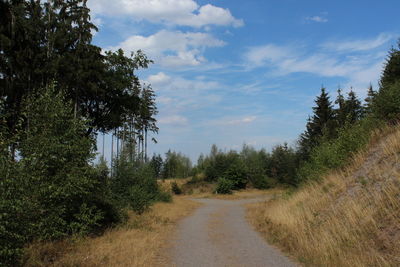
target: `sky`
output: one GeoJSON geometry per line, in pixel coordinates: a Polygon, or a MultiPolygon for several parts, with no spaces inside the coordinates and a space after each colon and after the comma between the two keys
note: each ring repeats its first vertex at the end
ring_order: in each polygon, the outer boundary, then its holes
{"type": "MultiPolygon", "coordinates": [[[[151,84],[157,96],[159,134],[154,136],[159,143],[149,145],[149,154],[158,153],[163,155],[170,149],[188,155],[195,164],[200,153],[208,154],[213,143],[226,152],[231,149],[239,150],[244,143],[269,150],[285,141],[294,146],[298,135],[304,131],[307,118],[312,112],[313,101],[320,91],[321,86],[326,87],[333,100],[339,87],[347,92],[352,88],[361,98],[365,98],[367,87],[371,84],[376,88],[389,49],[396,44],[400,36],[400,21],[398,17],[400,0],[346,0],[325,1],[317,0],[243,0],[88,0],[93,22],[99,27],[92,42],[106,50],[115,50],[121,48],[127,53],[141,49],[155,62],[150,67],[137,73],[142,82],[151,84]]],[[[110,137],[106,135],[104,155],[109,159],[111,150],[110,137]]],[[[102,136],[99,136],[99,152],[102,153],[102,136]]]]}

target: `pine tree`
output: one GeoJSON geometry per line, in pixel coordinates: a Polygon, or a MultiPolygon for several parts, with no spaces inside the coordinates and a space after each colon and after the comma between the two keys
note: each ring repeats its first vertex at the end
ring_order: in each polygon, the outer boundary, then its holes
{"type": "Polygon", "coordinates": [[[339,88],[337,91],[338,96],[337,97],[335,103],[336,105],[337,103],[338,107],[335,111],[335,115],[337,123],[338,128],[339,127],[345,123],[347,114],[346,113],[346,101],[342,93],[341,94],[342,90],[339,88]]]}
{"type": "Polygon", "coordinates": [[[321,89],[321,94],[315,99],[316,106],[313,107],[313,111],[314,115],[309,119],[306,126],[306,130],[300,137],[299,144],[300,148],[299,148],[301,156],[304,160],[307,158],[311,150],[316,146],[317,146],[323,136],[329,139],[334,136],[334,114],[333,107],[328,94],[323,86],[321,89]]]}
{"type": "Polygon", "coordinates": [[[357,97],[354,91],[351,89],[349,93],[345,103],[346,115],[346,122],[350,123],[351,124],[361,119],[363,115],[364,111],[363,107],[360,100],[357,97]]]}
{"type": "Polygon", "coordinates": [[[389,54],[386,60],[385,66],[380,82],[380,90],[384,90],[387,87],[394,84],[394,83],[400,79],[400,40],[399,38],[398,44],[398,48],[392,48],[389,52],[389,54]]]}
{"type": "Polygon", "coordinates": [[[364,111],[367,113],[370,113],[372,111],[372,107],[374,99],[376,96],[377,92],[373,90],[372,84],[370,84],[369,88],[368,86],[368,91],[367,96],[364,101],[365,101],[364,107],[364,111]]]}

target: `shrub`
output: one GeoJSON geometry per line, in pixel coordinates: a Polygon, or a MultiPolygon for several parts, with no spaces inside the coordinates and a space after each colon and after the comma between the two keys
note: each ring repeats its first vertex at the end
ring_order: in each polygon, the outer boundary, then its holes
{"type": "Polygon", "coordinates": [[[340,130],[337,139],[322,142],[320,145],[313,149],[310,155],[310,159],[302,164],[297,174],[297,177],[300,182],[308,180],[317,180],[329,170],[343,167],[351,156],[365,146],[369,141],[372,130],[382,124],[382,123],[372,118],[367,118],[353,125],[349,125],[340,130]]]}
{"type": "Polygon", "coordinates": [[[138,185],[134,185],[136,186],[131,187],[129,191],[129,204],[130,206],[136,213],[141,214],[148,209],[152,202],[151,197],[145,189],[138,185]]]}
{"type": "Polygon", "coordinates": [[[169,192],[163,191],[161,190],[158,194],[157,200],[163,202],[172,202],[172,196],[169,192]]]}
{"type": "Polygon", "coordinates": [[[254,187],[258,189],[268,189],[273,187],[276,186],[277,182],[276,180],[267,176],[262,174],[258,174],[258,175],[253,176],[251,180],[254,187]]]}
{"type": "Polygon", "coordinates": [[[234,186],[232,181],[224,178],[219,178],[221,179],[218,179],[216,190],[215,189],[216,194],[232,194],[232,190],[234,186]]]}
{"type": "Polygon", "coordinates": [[[176,182],[173,182],[171,185],[171,189],[174,194],[178,195],[182,194],[182,190],[181,189],[176,182]]]}
{"type": "Polygon", "coordinates": [[[230,180],[232,183],[232,189],[241,189],[246,188],[247,182],[247,180],[248,182],[246,169],[242,161],[237,157],[231,164],[229,168],[224,172],[223,176],[226,180],[230,180]]]}

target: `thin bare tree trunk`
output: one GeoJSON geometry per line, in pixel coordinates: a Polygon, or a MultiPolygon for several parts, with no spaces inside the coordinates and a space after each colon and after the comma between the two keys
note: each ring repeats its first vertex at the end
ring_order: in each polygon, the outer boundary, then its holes
{"type": "Polygon", "coordinates": [[[147,128],[145,128],[145,140],[144,138],[145,142],[145,162],[147,162],[147,138],[148,140],[147,136],[148,132],[147,133],[147,128]]]}
{"type": "Polygon", "coordinates": [[[114,135],[112,132],[112,136],[111,149],[111,178],[113,175],[113,153],[114,139],[114,135]]]}

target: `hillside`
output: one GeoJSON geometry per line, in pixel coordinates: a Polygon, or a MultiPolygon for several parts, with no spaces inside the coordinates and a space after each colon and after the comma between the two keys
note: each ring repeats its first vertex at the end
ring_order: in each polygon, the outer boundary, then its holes
{"type": "Polygon", "coordinates": [[[287,194],[271,201],[251,206],[249,210],[249,218],[256,228],[264,234],[268,240],[274,243],[287,252],[295,256],[301,262],[308,266],[400,266],[400,132],[400,127],[398,126],[375,132],[367,149],[353,156],[352,161],[347,167],[339,171],[332,172],[318,183],[311,183],[292,194],[287,194]]]}

